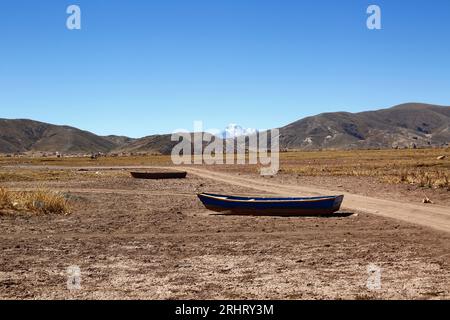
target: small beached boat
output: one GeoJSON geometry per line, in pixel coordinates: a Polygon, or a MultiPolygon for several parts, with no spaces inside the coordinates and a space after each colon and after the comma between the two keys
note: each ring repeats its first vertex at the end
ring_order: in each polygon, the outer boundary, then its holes
{"type": "Polygon", "coordinates": [[[139,179],[181,179],[186,178],[187,174],[187,172],[177,171],[173,171],[175,172],[130,172],[132,176],[133,177],[139,179]]]}
{"type": "Polygon", "coordinates": [[[223,195],[206,193],[202,193],[197,195],[205,207],[211,210],[228,214],[272,215],[289,216],[316,215],[324,215],[331,214],[339,210],[344,197],[343,195],[335,196],[307,197],[253,197],[247,197],[223,195]]]}

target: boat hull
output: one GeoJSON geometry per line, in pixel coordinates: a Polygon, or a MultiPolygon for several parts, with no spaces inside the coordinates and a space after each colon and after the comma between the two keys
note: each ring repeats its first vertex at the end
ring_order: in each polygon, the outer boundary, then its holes
{"type": "Polygon", "coordinates": [[[260,198],[228,196],[213,194],[202,194],[197,195],[207,209],[224,214],[268,215],[287,216],[300,216],[329,215],[339,211],[344,196],[315,197],[303,198],[260,198]]]}
{"type": "Polygon", "coordinates": [[[130,172],[130,173],[134,178],[139,179],[182,179],[186,178],[187,174],[187,172],[183,172],[179,171],[181,172],[130,172]]]}

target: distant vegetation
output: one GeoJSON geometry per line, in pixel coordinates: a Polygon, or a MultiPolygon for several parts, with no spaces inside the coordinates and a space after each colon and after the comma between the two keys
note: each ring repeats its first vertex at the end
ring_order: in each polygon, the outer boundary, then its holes
{"type": "Polygon", "coordinates": [[[114,171],[107,171],[103,170],[99,172],[92,170],[87,171],[67,170],[43,170],[23,169],[5,170],[0,170],[0,182],[20,182],[43,181],[61,181],[80,180],[88,178],[103,178],[108,177],[129,176],[128,172],[114,171]]]}
{"type": "Polygon", "coordinates": [[[0,165],[34,165],[57,166],[88,166],[133,166],[170,165],[172,164],[171,157],[166,155],[142,155],[138,156],[128,156],[112,157],[110,156],[100,157],[94,160],[87,157],[64,157],[60,158],[28,157],[0,157],[0,165]]]}
{"type": "Polygon", "coordinates": [[[450,148],[442,149],[398,150],[372,150],[305,152],[295,152],[282,154],[282,169],[285,173],[303,176],[348,176],[373,177],[377,178],[382,182],[395,184],[402,183],[431,188],[444,188],[450,190],[450,148]],[[443,154],[445,158],[439,159],[443,154]]]}
{"type": "MultiPolygon", "coordinates": [[[[373,177],[382,182],[396,184],[409,184],[429,188],[438,188],[450,190],[450,148],[430,148],[428,149],[391,149],[387,150],[307,151],[285,152],[280,154],[280,159],[282,174],[291,174],[301,176],[344,176],[373,177]],[[437,159],[443,155],[444,159],[437,159]]],[[[15,181],[65,181],[73,179],[81,179],[88,176],[102,177],[115,176],[119,174],[128,175],[128,171],[118,172],[101,171],[100,175],[93,170],[86,172],[79,172],[75,170],[64,170],[50,169],[54,166],[83,166],[90,167],[105,166],[168,166],[172,165],[170,156],[158,155],[151,155],[147,156],[111,157],[103,157],[93,160],[86,158],[0,158],[0,165],[47,165],[49,170],[34,170],[30,168],[25,168],[9,170],[7,168],[0,170],[0,182],[15,181]]],[[[257,172],[259,168],[255,165],[240,166],[234,165],[214,166],[218,169],[240,172],[257,172]]]]}

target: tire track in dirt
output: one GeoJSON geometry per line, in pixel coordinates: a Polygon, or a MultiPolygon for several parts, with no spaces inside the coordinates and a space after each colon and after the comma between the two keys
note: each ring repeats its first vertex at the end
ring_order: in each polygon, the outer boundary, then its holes
{"type": "Polygon", "coordinates": [[[268,182],[246,177],[242,177],[231,174],[215,172],[205,169],[189,167],[179,168],[197,176],[243,187],[249,188],[274,194],[289,196],[308,196],[338,194],[342,194],[345,196],[342,209],[346,210],[355,211],[360,211],[381,216],[400,220],[432,228],[436,230],[442,231],[450,233],[450,208],[436,205],[421,205],[404,203],[341,192],[334,191],[320,188],[294,185],[286,185],[268,182]]]}

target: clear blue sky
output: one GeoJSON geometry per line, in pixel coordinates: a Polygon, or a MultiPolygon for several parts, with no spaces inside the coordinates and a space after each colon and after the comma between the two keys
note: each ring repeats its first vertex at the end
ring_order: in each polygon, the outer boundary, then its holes
{"type": "Polygon", "coordinates": [[[29,118],[59,124],[68,124],[100,134],[122,134],[134,137],[169,132],[179,128],[192,129],[194,120],[203,120],[206,128],[222,128],[232,122],[259,129],[281,126],[306,116],[329,111],[360,111],[387,107],[400,103],[412,101],[450,105],[450,0],[335,1],[259,0],[2,0],[0,4],[0,118],[29,118]],[[80,5],[82,12],[82,28],[79,32],[66,30],[66,7],[71,4],[80,5]],[[382,10],[382,30],[376,31],[366,29],[366,9],[371,4],[378,4],[382,10]]]}

